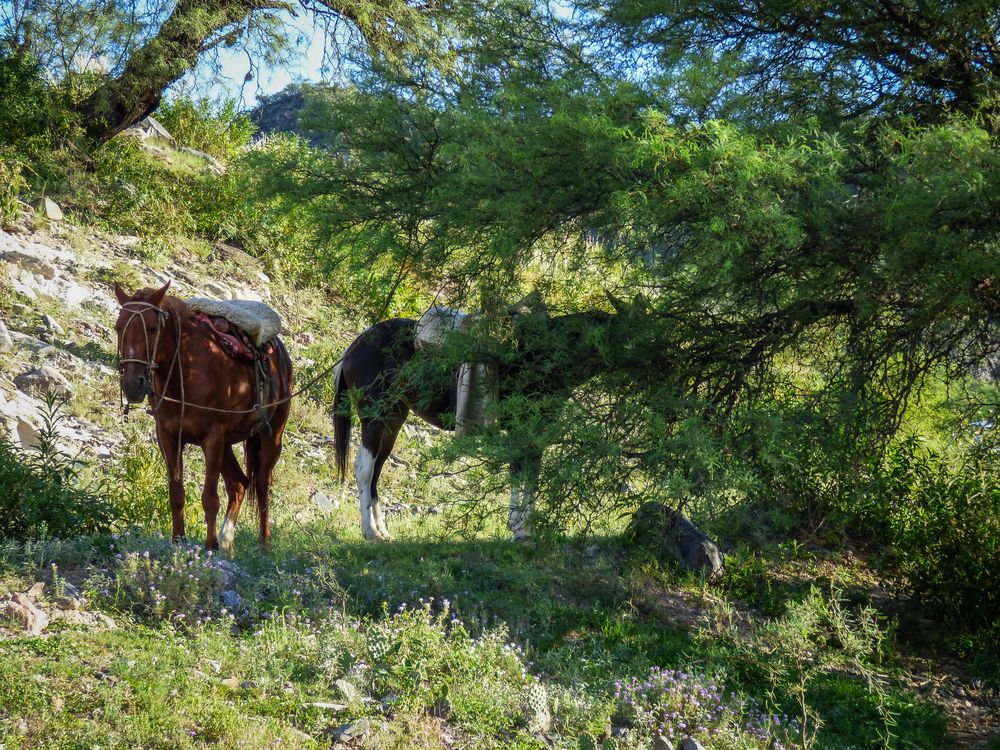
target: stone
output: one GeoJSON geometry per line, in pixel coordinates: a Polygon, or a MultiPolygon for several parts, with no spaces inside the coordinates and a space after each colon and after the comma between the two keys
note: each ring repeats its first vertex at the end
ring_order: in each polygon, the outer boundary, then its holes
{"type": "Polygon", "coordinates": [[[324,513],[330,513],[339,507],[339,499],[332,499],[320,490],[315,490],[310,497],[311,501],[324,513]]]}
{"type": "Polygon", "coordinates": [[[243,605],[243,600],[239,593],[232,589],[224,589],[220,595],[220,601],[222,602],[223,606],[231,612],[238,611],[243,605]]]}
{"type": "Polygon", "coordinates": [[[689,737],[690,738],[685,739],[681,746],[681,750],[705,750],[704,746],[697,740],[689,737]]]}
{"type": "Polygon", "coordinates": [[[148,116],[143,120],[124,131],[142,141],[153,138],[164,140],[171,146],[176,146],[176,140],[162,124],[152,116],[148,116]]]}
{"type": "Polygon", "coordinates": [[[22,392],[42,399],[48,393],[52,393],[59,397],[68,398],[73,395],[73,388],[63,375],[54,369],[46,365],[42,365],[21,373],[14,378],[15,386],[22,392]]]}
{"type": "Polygon", "coordinates": [[[354,722],[333,728],[328,732],[336,742],[351,743],[358,741],[368,732],[370,726],[370,722],[366,717],[354,722]]]}
{"type": "Polygon", "coordinates": [[[682,513],[677,513],[660,503],[646,502],[636,511],[626,532],[626,539],[633,544],[653,544],[665,554],[674,557],[684,569],[705,575],[708,580],[719,580],[724,570],[724,558],[716,544],[700,529],[682,513]]]}
{"type": "Polygon", "coordinates": [[[18,417],[16,426],[14,430],[14,434],[17,444],[24,450],[39,448],[41,441],[41,437],[39,431],[29,422],[22,417],[18,417]]]}
{"type": "Polygon", "coordinates": [[[32,205],[49,221],[63,221],[64,215],[59,205],[50,198],[46,196],[41,198],[32,205]]]}
{"type": "Polygon", "coordinates": [[[346,710],[348,706],[344,704],[318,701],[308,704],[314,707],[326,710],[339,711],[337,712],[346,710]]]}
{"type": "Polygon", "coordinates": [[[26,594],[14,593],[4,600],[0,600],[0,624],[13,625],[17,628],[33,635],[39,635],[49,623],[49,617],[45,612],[36,606],[26,594]]]}
{"type": "Polygon", "coordinates": [[[14,344],[13,340],[8,329],[2,320],[0,320],[0,352],[7,351],[13,348],[14,344]]]}
{"type": "Polygon", "coordinates": [[[230,290],[226,287],[214,281],[210,281],[204,285],[204,289],[209,295],[221,300],[226,300],[231,299],[232,295],[230,290]]]}
{"type": "Polygon", "coordinates": [[[53,279],[57,273],[56,267],[41,253],[37,252],[25,245],[5,250],[2,254],[3,260],[47,279],[53,279]]]}
{"type": "Polygon", "coordinates": [[[189,147],[181,147],[181,151],[201,159],[205,161],[209,169],[216,174],[222,174],[226,171],[224,165],[217,159],[213,156],[203,151],[189,147]]]}
{"type": "Polygon", "coordinates": [[[674,744],[668,739],[662,735],[659,735],[654,738],[652,750],[675,750],[674,744]]]}
{"type": "Polygon", "coordinates": [[[334,685],[348,702],[349,703],[353,703],[359,701],[361,698],[361,694],[355,685],[348,680],[342,678],[335,681],[334,685]]]}
{"type": "Polygon", "coordinates": [[[260,686],[256,681],[250,680],[246,680],[241,683],[240,686],[242,689],[247,690],[255,689],[260,686]]]}
{"type": "Polygon", "coordinates": [[[63,328],[52,316],[45,314],[43,317],[43,324],[47,331],[55,335],[60,336],[64,335],[65,332],[63,328]]]}

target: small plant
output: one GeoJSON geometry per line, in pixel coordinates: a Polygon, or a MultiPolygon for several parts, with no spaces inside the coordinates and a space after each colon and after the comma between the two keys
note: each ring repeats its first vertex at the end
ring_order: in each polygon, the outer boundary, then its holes
{"type": "Polygon", "coordinates": [[[29,187],[22,173],[22,163],[16,159],[5,158],[4,152],[0,149],[0,225],[11,224],[17,220],[20,210],[20,194],[29,187]]]}
{"type": "Polygon", "coordinates": [[[691,736],[714,748],[735,747],[774,748],[779,750],[785,747],[787,720],[762,711],[753,704],[740,701],[732,694],[727,698],[718,680],[683,671],[653,667],[646,677],[616,683],[615,696],[625,716],[645,739],[661,735],[674,742],[691,736]]]}
{"type": "Polygon", "coordinates": [[[136,541],[123,538],[119,545],[126,550],[115,555],[111,576],[97,577],[91,581],[90,587],[99,601],[148,621],[165,620],[178,627],[188,629],[200,626],[224,614],[224,606],[220,596],[226,581],[222,560],[197,544],[174,545],[163,537],[146,538],[143,550],[127,550],[136,541]]]}
{"type": "Polygon", "coordinates": [[[0,435],[0,536],[21,539],[43,536],[62,537],[110,531],[115,519],[112,506],[102,495],[80,485],[76,462],[59,450],[57,444],[58,428],[62,418],[61,403],[50,393],[42,415],[43,426],[38,435],[38,448],[30,450],[20,450],[10,443],[6,436],[0,435]]]}

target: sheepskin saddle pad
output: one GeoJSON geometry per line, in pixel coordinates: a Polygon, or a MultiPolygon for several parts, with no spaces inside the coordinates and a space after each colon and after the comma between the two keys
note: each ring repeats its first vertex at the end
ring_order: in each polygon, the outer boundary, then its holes
{"type": "Polygon", "coordinates": [[[417,320],[414,336],[416,348],[427,349],[438,347],[444,343],[448,334],[453,331],[467,330],[474,322],[474,316],[454,309],[441,306],[432,306],[417,320]]]}
{"type": "Polygon", "coordinates": [[[250,300],[221,301],[204,298],[192,298],[186,302],[194,310],[199,321],[209,326],[221,345],[233,356],[244,359],[254,359],[254,353],[249,349],[248,344],[260,350],[281,331],[281,317],[269,306],[261,302],[250,300]],[[246,342],[242,341],[245,334],[246,342]]]}

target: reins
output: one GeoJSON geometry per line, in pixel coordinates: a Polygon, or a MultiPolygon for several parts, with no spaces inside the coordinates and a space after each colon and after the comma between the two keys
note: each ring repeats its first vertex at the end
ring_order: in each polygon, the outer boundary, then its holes
{"type": "MultiPolygon", "coordinates": [[[[146,346],[147,360],[119,357],[120,366],[131,362],[145,365],[149,384],[149,393],[154,397],[155,405],[146,411],[155,417],[163,402],[178,404],[181,408],[181,424],[183,428],[183,414],[185,407],[193,408],[215,413],[233,415],[262,414],[273,407],[287,403],[308,390],[320,380],[330,374],[343,360],[343,355],[311,379],[307,383],[284,398],[261,404],[256,404],[248,409],[222,409],[201,404],[187,402],[184,396],[184,382],[182,366],[180,362],[181,331],[181,322],[175,311],[169,312],[158,306],[142,301],[127,302],[122,308],[132,313],[124,326],[120,340],[124,338],[125,332],[136,316],[141,316],[145,309],[152,309],[164,320],[168,318],[174,321],[176,333],[176,345],[174,354],[164,382],[164,392],[156,393],[153,383],[153,374],[158,368],[155,360],[163,322],[157,329],[151,352],[149,348],[149,335],[143,323],[143,329],[146,346]],[[165,391],[172,377],[176,365],[179,375],[181,398],[177,399],[167,395],[165,391]],[[137,310],[128,309],[132,304],[144,308],[137,310]]],[[[130,404],[123,403],[123,412],[127,419],[130,404]]],[[[118,355],[122,354],[120,342],[118,355]]],[[[120,399],[123,394],[120,387],[120,399]]]]}

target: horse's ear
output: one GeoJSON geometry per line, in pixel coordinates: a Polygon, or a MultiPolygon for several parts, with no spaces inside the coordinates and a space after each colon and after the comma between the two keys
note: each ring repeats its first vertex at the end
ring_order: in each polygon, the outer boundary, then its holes
{"type": "Polygon", "coordinates": [[[114,284],[114,291],[117,298],[120,304],[124,305],[133,299],[132,297],[124,291],[117,281],[114,284]]]}
{"type": "Polygon", "coordinates": [[[163,300],[172,282],[168,280],[168,282],[162,287],[154,292],[150,295],[149,302],[154,305],[159,306],[163,300]]]}
{"type": "Polygon", "coordinates": [[[623,301],[616,297],[609,291],[604,291],[614,309],[617,314],[624,315],[627,311],[627,304],[623,301]]]}

